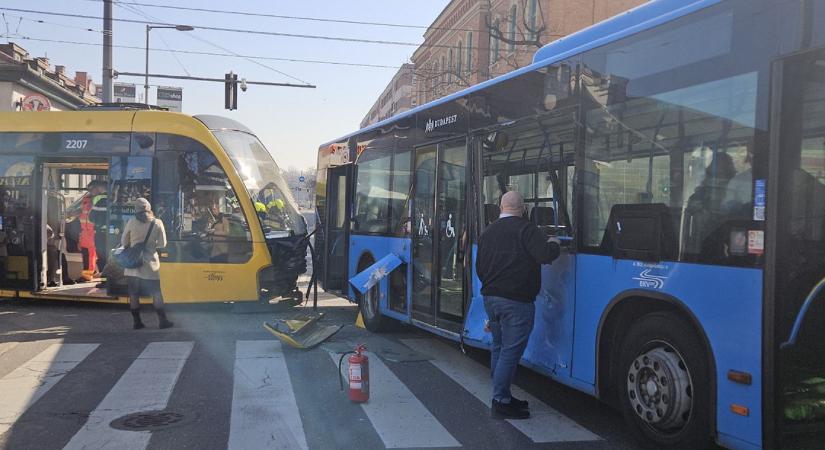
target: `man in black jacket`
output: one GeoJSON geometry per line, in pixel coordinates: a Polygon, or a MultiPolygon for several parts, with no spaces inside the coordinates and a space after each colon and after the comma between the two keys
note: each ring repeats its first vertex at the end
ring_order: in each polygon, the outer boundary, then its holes
{"type": "Polygon", "coordinates": [[[476,269],[482,283],[481,292],[484,297],[484,306],[489,318],[488,326],[493,336],[491,352],[491,373],[493,384],[492,416],[496,418],[523,419],[530,417],[527,402],[513,397],[510,391],[510,386],[519,362],[525,349],[533,326],[535,311],[534,300],[540,289],[540,265],[550,263],[559,256],[560,246],[556,240],[546,241],[537,227],[523,217],[525,209],[523,197],[515,190],[504,194],[501,199],[501,216],[482,233],[479,242],[476,269]]]}

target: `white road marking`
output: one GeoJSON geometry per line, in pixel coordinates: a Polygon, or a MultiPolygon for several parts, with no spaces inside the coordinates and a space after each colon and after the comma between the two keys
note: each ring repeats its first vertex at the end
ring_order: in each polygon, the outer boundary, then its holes
{"type": "MultiPolygon", "coordinates": [[[[0,381],[0,426],[0,436],[9,430],[24,412],[98,347],[98,344],[52,344],[43,351],[5,376],[0,381]]],[[[7,347],[4,352],[12,349],[7,347]]]]}
{"type": "Polygon", "coordinates": [[[3,343],[0,343],[0,356],[10,351],[19,345],[19,342],[7,342],[3,343]]]}
{"type": "MultiPolygon", "coordinates": [[[[457,447],[462,446],[440,423],[406,386],[375,354],[367,353],[369,359],[370,395],[369,402],[360,404],[387,448],[432,447],[457,447]]],[[[336,364],[336,370],[340,354],[330,353],[331,357],[336,364]]],[[[348,374],[347,357],[345,357],[342,372],[348,374]]]]}
{"type": "MultiPolygon", "coordinates": [[[[440,342],[430,339],[405,339],[401,341],[416,351],[429,355],[434,358],[430,362],[486,405],[490,405],[492,390],[489,368],[466,357],[459,352],[440,342]]],[[[529,401],[531,417],[525,420],[507,420],[516,428],[533,441],[539,443],[547,442],[588,441],[600,440],[600,437],[555,410],[517,386],[513,385],[511,389],[514,396],[529,401]]]]}
{"type": "Polygon", "coordinates": [[[234,371],[234,382],[229,441],[228,450],[253,449],[308,449],[306,437],[280,342],[272,340],[263,341],[237,341],[234,371]]]}
{"type": "Polygon", "coordinates": [[[110,422],[123,416],[141,412],[164,410],[167,406],[169,398],[182,370],[194,346],[194,342],[154,342],[149,344],[131,365],[111,390],[92,413],[84,426],[73,437],[64,449],[94,449],[141,450],[147,447],[152,434],[148,431],[132,431],[118,430],[110,427],[110,422]]]}

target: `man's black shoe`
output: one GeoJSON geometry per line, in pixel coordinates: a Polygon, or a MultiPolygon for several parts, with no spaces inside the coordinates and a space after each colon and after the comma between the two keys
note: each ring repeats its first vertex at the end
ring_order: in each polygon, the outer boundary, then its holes
{"type": "Polygon", "coordinates": [[[492,403],[491,416],[496,419],[513,419],[517,420],[530,418],[529,410],[520,408],[512,403],[503,403],[493,400],[492,403]]]}
{"type": "Polygon", "coordinates": [[[520,409],[528,409],[529,405],[528,401],[524,400],[521,400],[511,396],[511,399],[510,404],[520,409]]]}

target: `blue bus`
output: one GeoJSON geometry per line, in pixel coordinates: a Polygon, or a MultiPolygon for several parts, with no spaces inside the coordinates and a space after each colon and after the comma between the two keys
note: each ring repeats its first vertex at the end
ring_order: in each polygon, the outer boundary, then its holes
{"type": "Polygon", "coordinates": [[[656,447],[700,448],[714,441],[729,448],[795,448],[825,443],[825,142],[825,0],[656,0],[539,49],[531,65],[421,106],[320,146],[318,158],[318,275],[324,288],[357,301],[369,330],[379,331],[391,320],[405,322],[473,347],[488,348],[491,337],[484,329],[486,317],[474,264],[478,236],[498,215],[498,199],[507,190],[518,190],[527,200],[527,216],[548,236],[557,236],[566,244],[559,260],[542,268],[542,289],[536,300],[535,325],[522,364],[620,409],[635,435],[656,447]]]}

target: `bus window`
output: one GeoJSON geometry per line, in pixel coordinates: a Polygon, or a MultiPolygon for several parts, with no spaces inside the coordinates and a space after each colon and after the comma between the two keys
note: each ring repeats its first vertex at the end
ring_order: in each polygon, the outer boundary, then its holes
{"type": "MultiPolygon", "coordinates": [[[[747,230],[760,227],[753,224],[752,175],[753,146],[757,82],[757,73],[749,73],[646,96],[624,94],[629,89],[643,90],[645,86],[631,83],[625,78],[588,71],[583,90],[598,106],[586,112],[585,162],[581,180],[584,193],[582,239],[587,252],[614,255],[610,216],[619,214],[624,205],[632,205],[637,214],[657,215],[662,253],[651,258],[735,265],[754,265],[757,257],[747,251],[747,230]]],[[[633,236],[633,231],[623,230],[626,236],[633,236]]]]}
{"type": "Polygon", "coordinates": [[[574,163],[574,129],[573,114],[569,111],[561,114],[554,113],[538,120],[527,120],[504,130],[492,133],[483,140],[484,174],[482,192],[484,205],[483,226],[488,225],[497,219],[500,211],[498,205],[501,195],[508,191],[518,191],[525,199],[525,216],[549,235],[570,235],[568,200],[572,194],[566,192],[573,181],[567,178],[572,176],[574,163]]]}
{"type": "Polygon", "coordinates": [[[368,144],[357,159],[357,168],[355,198],[355,213],[352,231],[356,233],[389,233],[390,203],[396,204],[405,199],[405,195],[400,198],[396,198],[396,193],[390,190],[392,151],[392,147],[382,147],[368,144]]]}
{"type": "Polygon", "coordinates": [[[242,263],[247,261],[252,255],[251,235],[238,198],[225,172],[213,154],[196,142],[184,137],[158,135],[159,141],[157,155],[160,161],[158,167],[157,214],[167,225],[169,260],[178,262],[242,263]]]}
{"type": "Polygon", "coordinates": [[[396,234],[400,235],[409,236],[411,229],[411,224],[409,216],[409,201],[412,175],[410,167],[411,161],[411,149],[399,149],[394,153],[392,176],[392,190],[393,194],[390,199],[391,225],[391,231],[396,234]]]}

